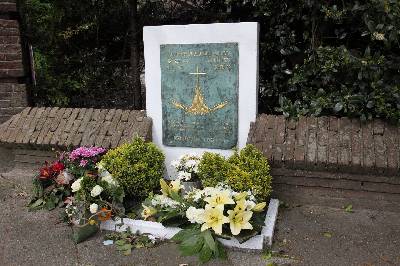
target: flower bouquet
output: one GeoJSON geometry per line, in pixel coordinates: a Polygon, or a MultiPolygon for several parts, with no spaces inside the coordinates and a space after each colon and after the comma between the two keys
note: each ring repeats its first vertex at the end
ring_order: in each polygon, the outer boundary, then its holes
{"type": "Polygon", "coordinates": [[[45,164],[40,169],[38,174],[34,178],[32,182],[33,184],[33,195],[31,200],[28,206],[29,210],[36,210],[44,208],[48,210],[52,210],[58,206],[63,204],[63,199],[71,195],[70,185],[71,181],[75,178],[65,169],[65,164],[58,160],[54,162],[53,161],[50,165],[46,160],[45,164]]]}
{"type": "Polygon", "coordinates": [[[98,231],[98,223],[109,219],[115,214],[121,215],[124,211],[123,204],[124,192],[118,183],[104,167],[100,161],[107,149],[99,147],[80,147],[70,152],[65,152],[60,154],[57,161],[50,164],[47,161],[33,180],[33,197],[28,206],[30,210],[46,209],[51,210],[58,206],[65,206],[65,211],[63,215],[65,221],[73,225],[77,228],[74,236],[75,242],[80,242],[98,231]]]}
{"type": "Polygon", "coordinates": [[[239,192],[234,191],[228,186],[222,183],[214,187],[207,187],[203,189],[194,189],[182,195],[180,191],[182,187],[180,180],[171,181],[169,184],[164,180],[160,180],[161,190],[162,194],[156,195],[150,195],[143,203],[142,217],[146,220],[156,221],[169,226],[179,226],[184,229],[175,235],[172,239],[179,243],[179,248],[183,255],[190,255],[199,254],[200,261],[205,262],[213,258],[223,258],[225,253],[221,243],[215,238],[217,237],[229,239],[234,237],[241,243],[258,234],[261,230],[264,223],[265,213],[263,212],[266,205],[266,202],[257,202],[251,191],[239,192]]]}
{"type": "Polygon", "coordinates": [[[124,212],[123,202],[124,196],[124,191],[114,179],[108,171],[104,169],[100,161],[97,165],[97,174],[86,174],[75,181],[71,186],[72,192],[74,196],[68,203],[65,209],[66,216],[65,220],[74,225],[77,229],[73,237],[75,242],[78,243],[84,240],[93,234],[97,232],[99,223],[111,219],[112,216],[117,215],[121,216],[124,212]]]}

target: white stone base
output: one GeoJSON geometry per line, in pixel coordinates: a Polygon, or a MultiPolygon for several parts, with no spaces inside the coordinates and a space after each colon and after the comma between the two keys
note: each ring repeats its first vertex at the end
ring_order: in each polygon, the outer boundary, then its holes
{"type": "MultiPolygon", "coordinates": [[[[275,199],[271,199],[268,208],[265,220],[265,224],[262,229],[261,234],[253,237],[243,243],[239,243],[237,239],[233,238],[229,240],[218,238],[218,239],[223,245],[227,247],[258,251],[256,250],[261,250],[272,245],[272,241],[274,229],[278,212],[279,200],[275,199]]],[[[121,219],[117,218],[116,220],[109,220],[100,224],[100,229],[105,230],[122,232],[120,231],[126,231],[128,227],[133,232],[145,233],[150,234],[162,239],[171,239],[175,234],[181,230],[179,227],[164,227],[161,223],[125,218],[121,219]]]]}

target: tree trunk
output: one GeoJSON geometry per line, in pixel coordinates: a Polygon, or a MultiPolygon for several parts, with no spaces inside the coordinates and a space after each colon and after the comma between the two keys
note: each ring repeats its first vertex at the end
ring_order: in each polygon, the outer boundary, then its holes
{"type": "Polygon", "coordinates": [[[131,12],[130,19],[130,35],[131,39],[130,46],[130,67],[131,81],[133,92],[133,103],[134,109],[142,109],[142,96],[141,91],[140,72],[139,65],[140,59],[138,34],[139,32],[139,22],[137,8],[137,0],[129,0],[131,12]]]}

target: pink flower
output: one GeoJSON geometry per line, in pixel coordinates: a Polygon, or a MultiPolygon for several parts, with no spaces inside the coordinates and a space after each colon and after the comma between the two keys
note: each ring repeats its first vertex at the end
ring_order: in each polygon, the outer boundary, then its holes
{"type": "Polygon", "coordinates": [[[80,158],[91,158],[99,155],[104,153],[107,150],[101,147],[79,147],[71,152],[69,156],[70,160],[74,161],[80,158]]]}
{"type": "Polygon", "coordinates": [[[83,158],[80,162],[80,166],[83,167],[85,167],[87,165],[88,161],[84,159],[83,158]]]}

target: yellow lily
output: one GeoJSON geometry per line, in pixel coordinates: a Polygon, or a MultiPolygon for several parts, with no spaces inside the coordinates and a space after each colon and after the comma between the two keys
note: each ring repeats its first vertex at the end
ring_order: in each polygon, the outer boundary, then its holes
{"type": "Polygon", "coordinates": [[[164,179],[160,179],[160,181],[161,191],[164,196],[169,196],[170,192],[170,188],[169,186],[164,179]]]}
{"type": "Polygon", "coordinates": [[[201,231],[204,231],[208,229],[208,228],[212,228],[216,234],[222,234],[222,225],[229,222],[229,221],[228,217],[224,216],[223,213],[223,206],[219,205],[214,208],[209,205],[206,205],[204,213],[202,219],[204,223],[201,228],[201,231]]]}
{"type": "Polygon", "coordinates": [[[180,180],[176,179],[178,180],[171,181],[169,184],[170,192],[172,191],[173,192],[179,192],[181,188],[181,185],[180,180]]]}
{"type": "Polygon", "coordinates": [[[236,201],[240,201],[244,199],[246,199],[247,195],[247,192],[242,192],[238,194],[234,196],[234,197],[236,201]]]}
{"type": "Polygon", "coordinates": [[[222,206],[222,207],[226,204],[235,204],[235,203],[230,195],[229,191],[222,191],[217,193],[212,196],[205,198],[204,200],[212,207],[222,206]]]}
{"type": "Polygon", "coordinates": [[[246,211],[236,212],[232,210],[228,210],[229,217],[230,227],[232,235],[238,235],[242,229],[253,229],[253,226],[248,222],[251,218],[253,213],[250,211],[246,211]]]}
{"type": "Polygon", "coordinates": [[[234,212],[238,212],[236,213],[243,211],[245,211],[246,207],[246,206],[245,202],[246,203],[245,199],[241,199],[243,200],[238,201],[234,209],[234,212]]]}
{"type": "Polygon", "coordinates": [[[252,208],[252,211],[257,212],[262,212],[266,206],[266,202],[262,202],[257,204],[252,208]]]}
{"type": "Polygon", "coordinates": [[[147,205],[142,204],[143,208],[143,212],[142,210],[141,215],[145,220],[150,217],[157,213],[157,210],[155,208],[146,206],[147,205]]]}

